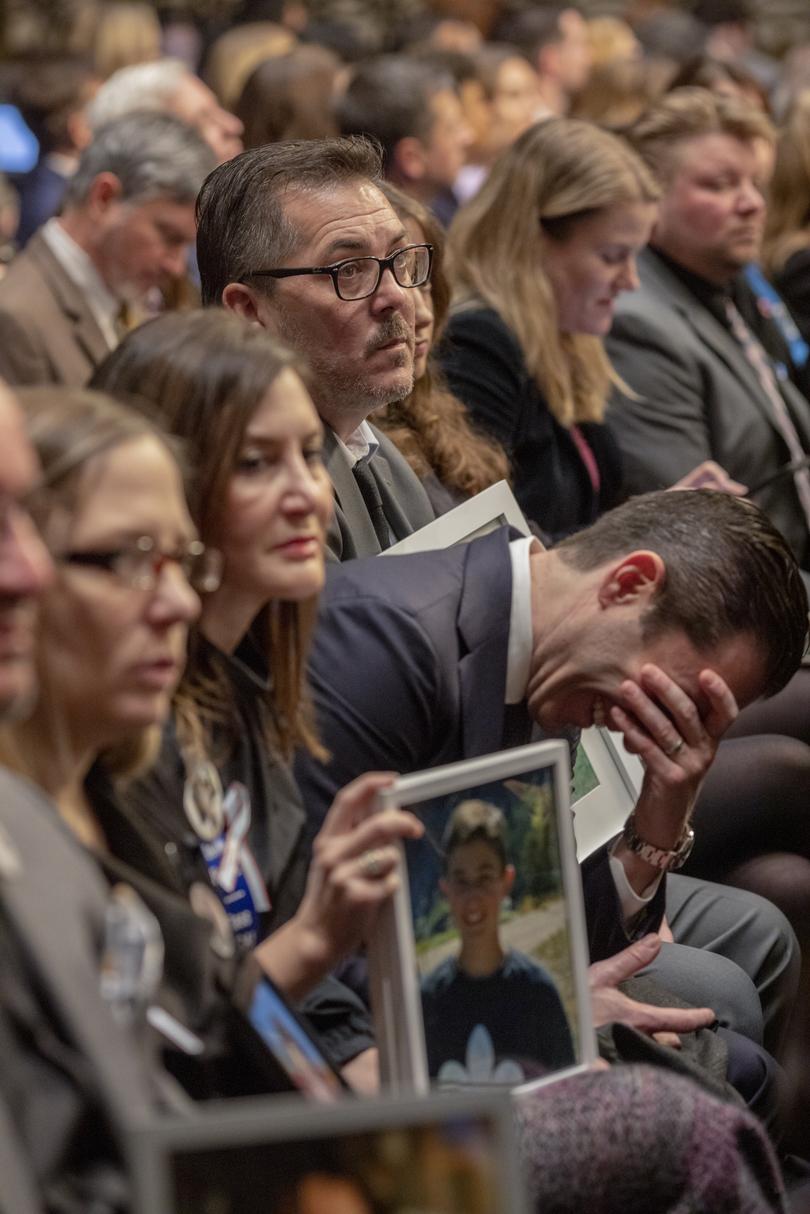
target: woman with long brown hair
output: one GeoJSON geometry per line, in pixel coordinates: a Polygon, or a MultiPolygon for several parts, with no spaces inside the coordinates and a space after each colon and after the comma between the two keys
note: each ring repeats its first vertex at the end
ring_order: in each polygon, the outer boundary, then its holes
{"type": "Polygon", "coordinates": [[[430,283],[415,291],[415,323],[414,388],[406,398],[391,405],[374,420],[389,435],[421,479],[438,515],[509,475],[508,459],[499,444],[474,428],[463,404],[449,390],[432,352],[442,334],[450,303],[450,286],[446,266],[445,235],[438,221],[416,200],[386,181],[379,186],[402,220],[410,243],[429,243],[434,250],[430,283]]]}
{"type": "MultiPolygon", "coordinates": [[[[295,746],[321,753],[312,724],[304,675],[309,635],[324,575],[325,530],[332,510],[332,489],[321,459],[322,427],[293,357],[267,333],[217,309],[162,317],[132,332],[96,372],[95,383],[157,415],[164,429],[183,443],[192,468],[188,504],[199,534],[223,553],[222,583],[205,598],[157,765],[127,793],[127,805],[162,844],[180,888],[218,898],[241,951],[252,950],[270,974],[293,998],[308,992],[363,935],[366,913],[396,884],[396,852],[385,842],[416,827],[412,818],[376,825],[367,818],[381,778],[370,777],[349,798],[317,845],[314,866],[303,806],[287,765],[295,746]],[[347,917],[334,902],[331,915],[321,913],[336,891],[336,879],[356,908],[347,917]]],[[[343,1028],[336,1054],[342,1063],[370,1044],[370,1035],[343,1028]]]]}

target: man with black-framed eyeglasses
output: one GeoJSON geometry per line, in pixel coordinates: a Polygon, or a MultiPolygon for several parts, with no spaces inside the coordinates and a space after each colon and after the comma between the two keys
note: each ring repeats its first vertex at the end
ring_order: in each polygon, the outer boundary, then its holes
{"type": "Polygon", "coordinates": [[[330,553],[338,560],[376,554],[433,519],[433,510],[421,484],[392,442],[369,423],[370,414],[409,395],[413,384],[414,290],[429,281],[432,255],[430,245],[410,243],[401,222],[377,186],[382,176],[380,153],[364,138],[276,143],[249,151],[219,167],[207,180],[198,199],[198,256],[204,304],[222,304],[248,321],[269,328],[304,358],[310,369],[308,385],[326,429],[324,459],[335,489],[336,513],[329,539],[330,553]]]}

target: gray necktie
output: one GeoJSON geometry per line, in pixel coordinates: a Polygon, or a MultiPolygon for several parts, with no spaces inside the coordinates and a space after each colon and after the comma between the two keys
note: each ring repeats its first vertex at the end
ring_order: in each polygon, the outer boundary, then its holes
{"type": "MultiPolygon", "coordinates": [[[[799,461],[806,455],[782,394],[768,354],[748,326],[734,303],[729,298],[725,302],[725,309],[733,335],[742,347],[746,357],[755,372],[770,403],[774,422],[788,449],[791,462],[799,461]]],[[[794,485],[810,531],[810,473],[807,468],[801,468],[793,473],[794,485]]]]}
{"type": "Polygon", "coordinates": [[[389,547],[391,542],[390,528],[386,519],[378,485],[366,459],[355,463],[353,469],[353,473],[382,551],[389,547]]]}

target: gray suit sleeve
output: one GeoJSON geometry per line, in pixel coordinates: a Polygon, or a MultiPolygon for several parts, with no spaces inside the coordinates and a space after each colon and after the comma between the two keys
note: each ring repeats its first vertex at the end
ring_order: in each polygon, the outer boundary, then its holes
{"type": "Polygon", "coordinates": [[[53,374],[45,352],[32,339],[30,331],[16,318],[0,310],[0,378],[12,386],[32,385],[53,382],[53,374]]]}
{"type": "Polygon", "coordinates": [[[673,335],[635,315],[619,315],[606,344],[613,367],[631,390],[632,394],[615,390],[609,405],[607,421],[621,449],[625,468],[625,484],[629,493],[645,492],[668,487],[705,460],[714,458],[706,406],[704,385],[699,364],[673,335]]]}

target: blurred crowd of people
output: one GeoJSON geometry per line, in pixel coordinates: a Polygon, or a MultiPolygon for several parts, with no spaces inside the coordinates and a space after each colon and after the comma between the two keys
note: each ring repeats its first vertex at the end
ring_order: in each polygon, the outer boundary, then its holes
{"type": "MultiPolygon", "coordinates": [[[[582,864],[594,1019],[613,1069],[539,1090],[518,1118],[531,1194],[541,1210],[810,1210],[810,673],[805,663],[810,579],[810,43],[765,41],[748,0],[575,5],[509,0],[233,0],[187,7],[63,0],[8,7],[0,85],[0,1154],[2,1214],[128,1209],[121,1136],[145,1112],[267,1090],[264,1073],[232,1027],[263,973],[300,1009],[349,1088],[375,1093],[380,1073],[362,953],[379,910],[398,886],[398,843],[422,832],[406,811],[371,812],[390,777],[549,736],[609,725],[644,762],[642,793],[621,834],[582,864]],[[377,561],[390,546],[502,480],[509,483],[534,538],[503,530],[449,550],[377,561]],[[140,949],[137,973],[115,944],[122,921],[140,949]],[[543,1132],[568,1116],[590,1150],[543,1132]],[[697,1151],[688,1126],[711,1126],[697,1151]],[[661,1101],[638,1112],[652,1082],[661,1101]]],[[[495,973],[509,954],[493,940],[495,973]]]]}

